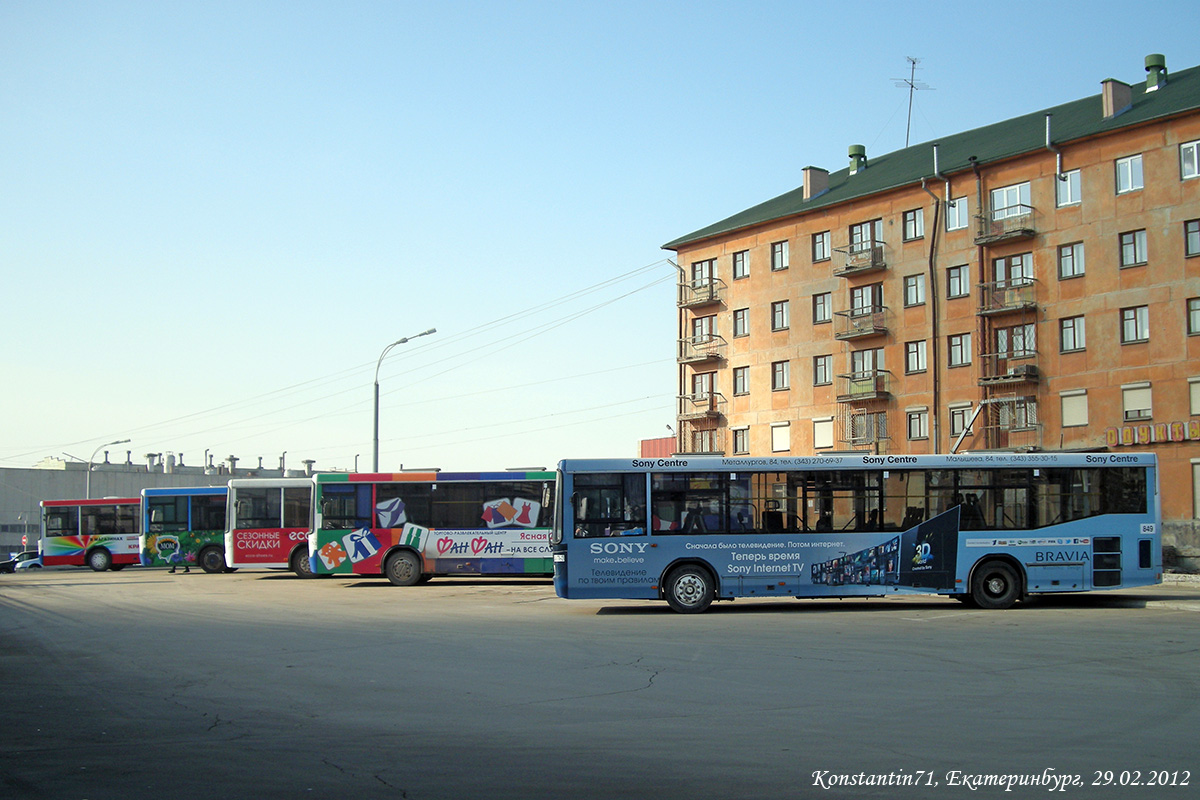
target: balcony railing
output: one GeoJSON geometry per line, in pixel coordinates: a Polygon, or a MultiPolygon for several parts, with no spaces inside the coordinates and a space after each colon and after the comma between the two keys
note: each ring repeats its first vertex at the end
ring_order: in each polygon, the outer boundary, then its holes
{"type": "Polygon", "coordinates": [[[677,416],[679,420],[716,419],[725,413],[726,401],[723,395],[717,392],[702,392],[678,397],[678,409],[677,416]]]}
{"type": "Polygon", "coordinates": [[[842,403],[850,403],[889,398],[888,384],[889,374],[883,370],[871,370],[838,375],[838,391],[837,402],[842,403]]]}
{"type": "Polygon", "coordinates": [[[999,242],[1034,237],[1037,233],[1035,219],[1035,208],[1025,204],[1017,204],[988,210],[977,217],[978,227],[975,245],[985,245],[999,242]]]}
{"type": "Polygon", "coordinates": [[[835,312],[835,320],[834,333],[836,339],[846,340],[885,334],[887,330],[886,318],[887,308],[883,306],[872,307],[835,312]]]}
{"type": "Polygon", "coordinates": [[[683,339],[678,341],[678,363],[694,363],[724,358],[728,342],[722,336],[714,334],[702,334],[683,339]]]}
{"type": "Polygon", "coordinates": [[[1038,353],[1034,350],[1023,350],[999,354],[985,354],[980,356],[981,372],[978,385],[1037,384],[1040,377],[1038,366],[1034,362],[1038,353]]]}
{"type": "Polygon", "coordinates": [[[679,307],[684,308],[706,305],[723,301],[726,287],[724,281],[718,278],[709,278],[685,281],[679,284],[679,296],[678,303],[679,307]]]}
{"type": "Polygon", "coordinates": [[[1037,305],[1037,283],[1034,279],[1022,277],[981,284],[979,315],[996,315],[1010,312],[1035,309],[1037,305]]]}
{"type": "Polygon", "coordinates": [[[887,267],[885,248],[885,244],[880,241],[860,244],[853,244],[846,248],[836,248],[836,252],[840,253],[843,257],[843,265],[833,271],[834,275],[844,277],[886,269],[887,267]]]}

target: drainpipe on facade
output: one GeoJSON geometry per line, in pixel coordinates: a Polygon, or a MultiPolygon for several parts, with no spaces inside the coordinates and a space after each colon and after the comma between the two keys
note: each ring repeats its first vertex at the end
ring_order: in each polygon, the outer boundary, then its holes
{"type": "MultiPolygon", "coordinates": [[[[938,284],[936,272],[936,253],[941,203],[936,195],[926,187],[926,182],[923,177],[921,184],[922,189],[933,198],[934,207],[928,261],[928,289],[930,301],[932,349],[931,356],[933,362],[932,377],[932,410],[930,424],[934,445],[933,454],[940,454],[940,347],[940,330],[938,314],[938,284]]],[[[936,156],[938,146],[934,144],[935,176],[937,175],[936,156]]]]}
{"type": "MultiPolygon", "coordinates": [[[[969,160],[976,179],[977,200],[979,212],[979,218],[982,223],[986,221],[987,212],[983,204],[983,194],[982,177],[978,161],[976,156],[970,156],[969,160]]],[[[987,336],[986,317],[977,313],[977,341],[974,346],[982,355],[988,345],[987,336]]],[[[979,280],[979,284],[985,283],[985,249],[983,244],[977,244],[977,264],[979,280]]],[[[984,402],[987,398],[985,386],[979,386],[979,407],[972,416],[972,420],[977,418],[984,402]]],[[[980,302],[982,298],[976,298],[977,310],[982,307],[980,302]]],[[[980,367],[981,371],[985,366],[981,361],[980,367]]],[[[987,436],[985,437],[985,448],[988,444],[987,436]]],[[[976,235],[980,232],[981,228],[976,228],[976,235]]],[[[978,291],[983,291],[981,284],[978,291]]]]}
{"type": "MultiPolygon", "coordinates": [[[[678,264],[668,258],[668,263],[675,267],[679,274],[679,284],[677,288],[677,314],[678,324],[676,350],[678,360],[680,343],[684,337],[686,308],[682,305],[684,280],[686,276],[684,269],[678,264]]],[[[686,371],[686,364],[678,363],[678,392],[676,404],[675,447],[675,455],[681,455],[681,443],[683,432],[683,427],[679,419],[679,401],[678,397],[684,394],[684,390],[686,371]]]]}

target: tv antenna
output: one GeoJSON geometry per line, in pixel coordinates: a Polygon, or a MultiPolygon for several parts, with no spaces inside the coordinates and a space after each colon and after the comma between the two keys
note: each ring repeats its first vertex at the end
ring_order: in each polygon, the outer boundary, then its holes
{"type": "Polygon", "coordinates": [[[915,80],[915,74],[916,66],[922,59],[906,56],[910,66],[910,77],[894,79],[896,87],[903,87],[907,86],[909,90],[908,107],[908,118],[906,130],[906,138],[905,147],[909,147],[909,140],[911,128],[911,117],[914,92],[918,90],[932,90],[932,88],[923,82],[915,80]]]}

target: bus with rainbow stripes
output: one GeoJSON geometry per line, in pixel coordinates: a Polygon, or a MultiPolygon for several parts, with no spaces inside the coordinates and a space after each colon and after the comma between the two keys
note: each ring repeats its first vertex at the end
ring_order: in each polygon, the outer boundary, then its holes
{"type": "Polygon", "coordinates": [[[554,511],[554,472],[524,471],[468,473],[426,471],[382,474],[348,473],[321,473],[314,476],[314,527],[308,541],[312,574],[385,576],[394,585],[411,586],[437,576],[489,576],[549,577],[553,572],[548,536],[554,511]]]}
{"type": "Polygon", "coordinates": [[[140,497],[72,500],[46,500],[41,502],[42,516],[42,533],[39,548],[44,566],[68,565],[75,566],[88,566],[95,571],[119,570],[128,565],[139,563],[140,497]]]}

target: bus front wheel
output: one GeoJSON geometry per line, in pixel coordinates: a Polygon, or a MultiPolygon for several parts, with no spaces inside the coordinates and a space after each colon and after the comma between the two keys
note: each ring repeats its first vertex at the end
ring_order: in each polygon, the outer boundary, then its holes
{"type": "Polygon", "coordinates": [[[216,547],[207,547],[200,552],[198,561],[201,567],[206,573],[213,574],[224,572],[227,567],[223,550],[216,547]]]}
{"type": "Polygon", "coordinates": [[[1019,598],[1020,588],[1018,577],[1014,570],[1007,564],[1001,561],[989,561],[980,566],[976,571],[972,584],[971,597],[976,605],[983,609],[1006,609],[1014,605],[1019,598]]]}
{"type": "Polygon", "coordinates": [[[694,565],[684,565],[673,570],[669,573],[665,586],[665,598],[671,609],[679,613],[701,613],[708,609],[715,597],[715,586],[710,573],[702,567],[694,565]]]}
{"type": "Polygon", "coordinates": [[[110,568],[112,564],[112,558],[110,553],[106,549],[100,548],[96,548],[89,553],[87,558],[88,566],[93,570],[97,572],[102,572],[110,568]]]}
{"type": "Polygon", "coordinates": [[[410,551],[399,551],[388,558],[385,567],[385,575],[393,585],[402,586],[414,586],[421,580],[421,567],[419,558],[410,551]]]}
{"type": "Polygon", "coordinates": [[[300,578],[310,578],[314,577],[308,555],[307,550],[296,550],[292,555],[290,565],[291,571],[300,578]]]}

